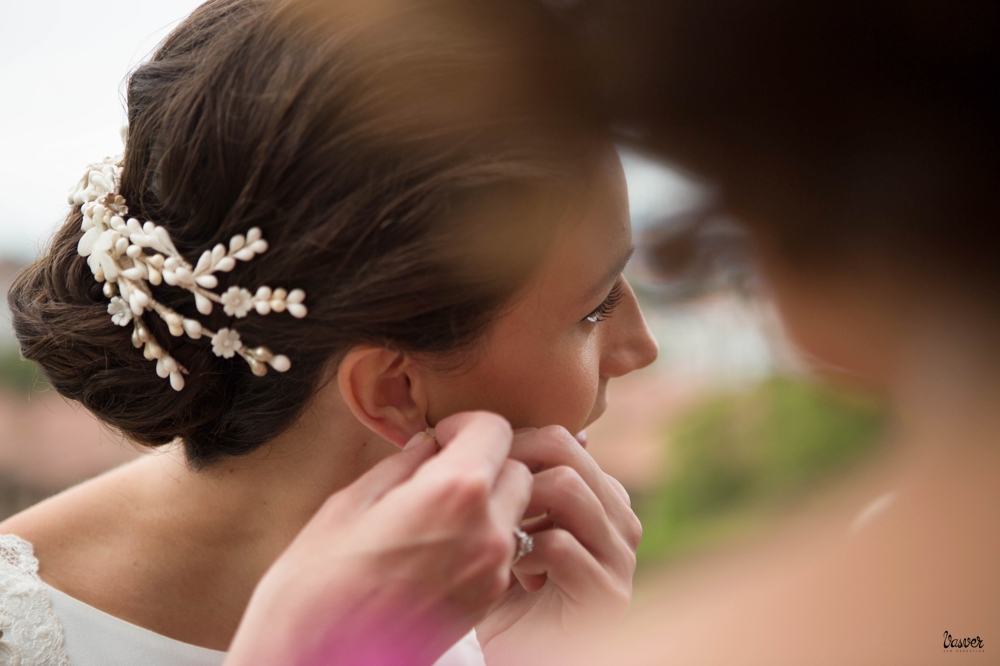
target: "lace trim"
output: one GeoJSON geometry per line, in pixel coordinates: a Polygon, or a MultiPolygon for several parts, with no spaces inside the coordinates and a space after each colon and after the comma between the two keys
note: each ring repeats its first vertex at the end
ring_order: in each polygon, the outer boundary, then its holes
{"type": "Polygon", "coordinates": [[[38,562],[33,553],[33,548],[31,544],[13,535],[0,535],[0,560],[19,569],[23,572],[37,578],[38,562]]]}
{"type": "Polygon", "coordinates": [[[48,594],[44,584],[38,576],[38,561],[34,556],[31,544],[13,535],[0,535],[0,648],[0,664],[15,666],[69,666],[69,661],[63,645],[63,632],[61,624],[53,612],[48,594]]]}

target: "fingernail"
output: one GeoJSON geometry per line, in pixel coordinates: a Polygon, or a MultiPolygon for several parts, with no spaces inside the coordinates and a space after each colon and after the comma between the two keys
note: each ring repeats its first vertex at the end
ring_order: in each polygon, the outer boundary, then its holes
{"type": "Polygon", "coordinates": [[[425,432],[419,432],[410,439],[403,448],[404,451],[421,445],[428,441],[432,441],[435,439],[425,432]]]}

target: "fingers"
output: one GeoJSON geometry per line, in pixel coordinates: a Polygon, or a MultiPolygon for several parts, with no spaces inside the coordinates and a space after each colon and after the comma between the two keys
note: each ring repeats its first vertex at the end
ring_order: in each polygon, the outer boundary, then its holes
{"type": "Polygon", "coordinates": [[[568,531],[556,528],[533,535],[534,549],[511,567],[518,578],[532,578],[544,575],[550,582],[558,587],[573,602],[582,606],[592,603],[603,603],[608,590],[616,587],[608,573],[585,547],[568,531]]]}
{"type": "Polygon", "coordinates": [[[441,452],[420,471],[428,475],[457,473],[467,477],[480,477],[491,486],[495,483],[510,452],[512,433],[510,425],[503,417],[487,412],[464,412],[444,418],[435,427],[436,438],[442,448],[441,452]]]}
{"type": "Polygon", "coordinates": [[[493,517],[499,525],[514,527],[520,524],[531,499],[534,479],[530,471],[523,463],[509,459],[504,463],[491,496],[491,508],[493,517]]]}
{"type": "Polygon", "coordinates": [[[436,453],[438,449],[435,439],[422,432],[413,437],[404,450],[381,461],[350,485],[342,497],[345,503],[360,512],[377,501],[390,490],[409,479],[419,467],[436,453]]]}
{"type": "Polygon", "coordinates": [[[616,524],[622,537],[634,552],[637,549],[641,539],[643,531],[641,523],[636,515],[631,509],[631,498],[623,485],[617,479],[606,473],[606,480],[622,500],[625,510],[619,512],[616,524]]]}
{"type": "Polygon", "coordinates": [[[474,474],[477,470],[493,485],[508,457],[511,437],[509,424],[501,417],[487,412],[465,412],[442,420],[435,431],[436,439],[422,432],[414,435],[401,452],[383,460],[352,484],[345,494],[358,509],[364,509],[380,499],[388,491],[412,477],[415,471],[439,450],[439,444],[453,449],[440,467],[446,466],[465,474],[474,474]]]}
{"type": "Polygon", "coordinates": [[[605,489],[604,473],[590,455],[568,431],[560,426],[551,426],[538,429],[519,429],[512,442],[511,456],[526,464],[532,471],[536,472],[562,465],[575,469],[600,497],[601,491],[605,489]]]}
{"type": "Polygon", "coordinates": [[[631,507],[631,500],[629,495],[623,484],[614,477],[609,474],[605,473],[605,478],[609,484],[627,506],[631,507]]]}
{"type": "Polygon", "coordinates": [[[565,466],[574,469],[592,490],[604,508],[609,518],[629,544],[638,545],[639,523],[630,508],[628,496],[616,481],[612,483],[609,476],[602,471],[592,457],[566,429],[559,426],[550,426],[539,429],[519,429],[512,444],[511,457],[524,462],[533,471],[547,470],[560,466],[565,466]]]}
{"type": "Polygon", "coordinates": [[[604,508],[592,490],[575,470],[564,465],[535,474],[531,500],[527,511],[530,516],[545,513],[555,526],[567,530],[588,550],[593,553],[597,560],[606,564],[622,575],[631,575],[634,559],[628,546],[610,521],[604,508]]]}

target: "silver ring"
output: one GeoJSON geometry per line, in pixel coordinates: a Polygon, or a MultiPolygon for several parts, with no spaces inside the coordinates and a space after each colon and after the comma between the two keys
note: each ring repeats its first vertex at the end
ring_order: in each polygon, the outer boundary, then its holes
{"type": "Polygon", "coordinates": [[[513,530],[514,535],[518,541],[516,554],[512,562],[512,565],[517,563],[523,556],[532,552],[534,546],[533,537],[519,528],[515,527],[513,530]]]}

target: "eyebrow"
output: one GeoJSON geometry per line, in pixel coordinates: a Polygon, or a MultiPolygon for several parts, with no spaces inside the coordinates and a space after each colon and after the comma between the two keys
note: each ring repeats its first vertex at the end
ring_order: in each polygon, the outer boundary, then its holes
{"type": "Polygon", "coordinates": [[[606,289],[608,284],[622,272],[635,251],[635,247],[633,244],[627,251],[602,277],[587,293],[585,300],[590,301],[605,289],[606,289]]]}

